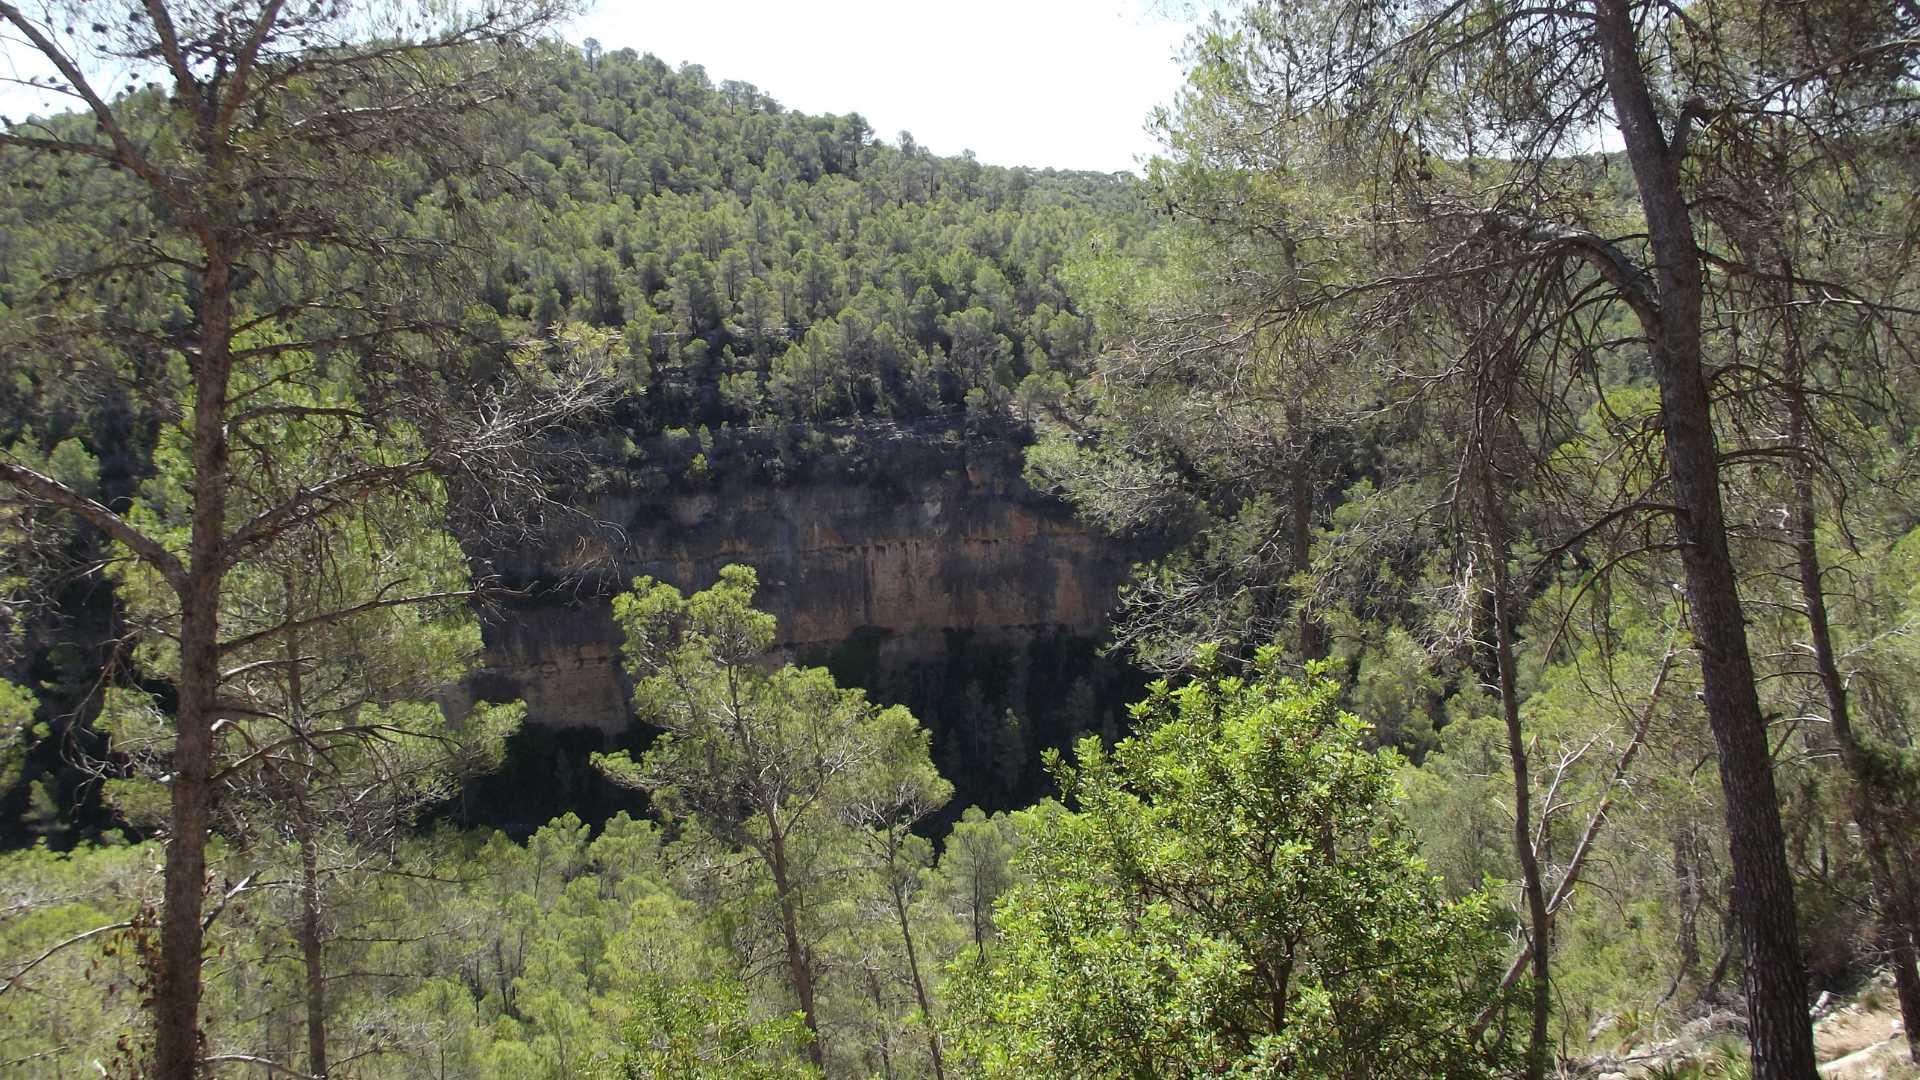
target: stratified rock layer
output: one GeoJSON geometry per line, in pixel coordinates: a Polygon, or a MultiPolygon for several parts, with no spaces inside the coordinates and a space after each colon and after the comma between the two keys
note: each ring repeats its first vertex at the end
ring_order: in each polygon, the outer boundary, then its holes
{"type": "Polygon", "coordinates": [[[620,634],[611,617],[611,596],[646,574],[685,590],[704,588],[731,562],[754,566],[762,583],[757,605],[778,617],[780,645],[794,656],[818,656],[856,636],[878,643],[883,666],[938,657],[955,631],[969,631],[968,641],[1018,645],[1049,633],[1097,634],[1129,566],[1126,552],[1077,524],[1065,506],[1030,489],[1020,477],[1019,449],[1003,443],[932,441],[902,436],[867,446],[859,468],[819,464],[791,485],[733,484],[716,490],[616,491],[586,500],[578,508],[595,520],[554,529],[542,543],[494,554],[494,568],[510,581],[544,587],[539,599],[508,607],[487,631],[488,661],[471,688],[490,699],[523,698],[532,724],[622,734],[630,725],[629,687],[619,663],[620,634]]]}

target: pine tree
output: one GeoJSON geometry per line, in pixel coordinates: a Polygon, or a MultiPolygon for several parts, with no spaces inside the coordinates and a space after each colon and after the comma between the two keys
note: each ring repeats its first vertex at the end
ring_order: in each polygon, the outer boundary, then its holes
{"type": "Polygon", "coordinates": [[[524,393],[490,391],[429,374],[455,360],[431,286],[457,265],[447,243],[394,222],[393,175],[361,164],[404,154],[438,158],[449,177],[471,164],[470,123],[506,74],[475,65],[473,47],[524,40],[561,13],[555,3],[361,8],[341,4],[297,9],[269,0],[235,9],[152,3],[132,13],[112,4],[76,3],[49,20],[0,2],[0,22],[54,70],[50,87],[82,107],[83,118],[9,121],[0,130],[9,179],[33,182],[19,162],[46,161],[100,173],[142,211],[126,219],[116,241],[89,253],[75,278],[166,301],[53,307],[57,317],[10,325],[29,355],[111,381],[123,379],[183,419],[179,457],[192,498],[179,519],[161,524],[120,512],[13,458],[0,456],[0,482],[21,496],[66,511],[109,536],[144,566],[178,613],[168,853],[154,994],[154,1075],[173,1080],[201,1075],[205,1053],[200,1025],[207,835],[213,823],[219,737],[232,637],[221,624],[229,575],[317,524],[354,517],[370,496],[435,472],[501,461],[592,403],[591,379],[524,379],[524,393]],[[422,453],[354,459],[332,476],[242,517],[250,477],[235,468],[235,457],[272,445],[271,430],[299,419],[372,431],[412,411],[422,453]],[[301,351],[337,357],[357,391],[353,399],[258,404],[248,391],[269,384],[283,357],[301,351]],[[156,85],[117,96],[105,79],[122,77],[130,64],[156,85]]]}
{"type": "Polygon", "coordinates": [[[665,731],[637,763],[624,754],[595,756],[595,764],[617,781],[648,790],[666,815],[698,826],[725,853],[739,853],[766,875],[787,983],[813,1039],[808,1052],[816,1068],[826,1065],[820,1010],[821,958],[817,944],[834,874],[857,843],[858,821],[892,820],[905,807],[937,808],[952,791],[931,765],[927,731],[903,707],[877,708],[859,690],[840,689],[824,669],[766,668],[766,655],[774,642],[774,618],[751,608],[757,578],[750,567],[724,567],[715,586],[688,597],[649,578],[636,579],[633,591],[616,599],[615,615],[625,634],[637,713],[665,731]]]}

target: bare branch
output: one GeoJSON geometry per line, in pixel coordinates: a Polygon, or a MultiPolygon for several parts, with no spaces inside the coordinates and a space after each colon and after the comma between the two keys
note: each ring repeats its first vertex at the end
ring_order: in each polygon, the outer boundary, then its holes
{"type": "Polygon", "coordinates": [[[19,984],[23,978],[35,968],[61,951],[105,934],[128,928],[133,924],[129,921],[123,921],[91,929],[66,939],[52,946],[37,956],[0,984],[0,994],[7,992],[19,984]]]}
{"type": "Polygon", "coordinates": [[[270,1073],[294,1077],[300,1080],[322,1080],[287,1066],[273,1059],[258,1055],[239,1053],[230,1053],[200,1057],[200,1064],[242,1063],[259,1066],[270,1073]]]}
{"type": "Polygon", "coordinates": [[[181,211],[191,213],[191,202],[182,196],[177,185],[157,169],[134,144],[121,125],[118,115],[93,87],[85,75],[61,47],[48,37],[39,25],[27,17],[11,2],[0,0],[0,17],[13,24],[28,40],[33,47],[55,66],[75,94],[84,100],[100,129],[112,141],[118,163],[128,168],[148,183],[151,188],[181,211]]]}
{"type": "Polygon", "coordinates": [[[270,628],[250,633],[223,643],[220,647],[222,654],[228,654],[268,639],[323,625],[328,625],[371,611],[388,608],[423,605],[470,599],[486,594],[515,595],[507,590],[469,589],[372,600],[307,618],[289,621],[270,628]]]}
{"type": "Polygon", "coordinates": [[[57,480],[16,462],[0,460],[0,482],[5,482],[43,503],[69,511],[123,544],[164,577],[177,592],[184,594],[186,586],[186,571],[178,558],[163,545],[99,502],[79,494],[57,480]]]}

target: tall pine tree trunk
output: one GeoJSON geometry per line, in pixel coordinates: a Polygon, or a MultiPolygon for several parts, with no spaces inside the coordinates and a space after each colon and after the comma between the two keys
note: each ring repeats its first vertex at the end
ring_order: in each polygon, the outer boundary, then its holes
{"type": "MultiPolygon", "coordinates": [[[[1703,681],[1706,714],[1716,743],[1729,839],[1734,909],[1742,932],[1754,1080],[1814,1080],[1816,1073],[1796,910],[1767,733],[1758,698],[1721,502],[1720,465],[1703,362],[1704,275],[1681,177],[1681,157],[1662,128],[1639,52],[1630,0],[1595,0],[1594,15],[1606,83],[1639,194],[1655,265],[1651,295],[1638,298],[1634,308],[1648,336],[1650,357],[1658,385],[1676,527],[1703,681]]],[[[1685,139],[1685,113],[1674,139],[1685,139]]]]}
{"type": "Polygon", "coordinates": [[[226,416],[233,297],[229,266],[216,243],[210,243],[199,292],[201,332],[192,423],[194,492],[186,586],[181,597],[180,663],[170,822],[165,862],[159,957],[152,1004],[155,1042],[154,1075],[160,1080],[192,1080],[199,1073],[204,897],[207,884],[206,846],[211,817],[214,750],[212,729],[220,680],[219,612],[225,569],[226,504],[229,472],[226,416]]]}

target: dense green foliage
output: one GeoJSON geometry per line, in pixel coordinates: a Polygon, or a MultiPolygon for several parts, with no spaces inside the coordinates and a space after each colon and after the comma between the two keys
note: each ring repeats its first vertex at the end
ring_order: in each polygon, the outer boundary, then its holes
{"type": "Polygon", "coordinates": [[[1059,766],[1065,797],[1078,809],[1039,816],[1014,867],[1021,880],[1002,901],[998,920],[1007,945],[967,975],[960,991],[986,1076],[1016,1077],[1240,1076],[1429,1078],[1489,1076],[1493,1064],[1474,1046],[1463,1022],[1484,1000],[1496,952],[1482,894],[1449,901],[1418,857],[1410,834],[1393,810],[1395,756],[1365,749],[1365,726],[1337,706],[1340,689],[1328,681],[1297,683],[1274,674],[1279,650],[1268,650],[1247,678],[1204,672],[1178,688],[1159,682],[1135,709],[1136,734],[1108,751],[1094,738],[1081,743],[1075,767],[1059,766]]]}
{"type": "Polygon", "coordinates": [[[1058,393],[1090,357],[1095,327],[1076,299],[1068,261],[1098,234],[1108,246],[1124,246],[1146,226],[1131,183],[1109,176],[995,168],[930,155],[903,132],[896,146],[877,141],[860,116],[814,117],[787,111],[748,84],[713,84],[698,66],[679,69],[625,50],[587,59],[571,49],[546,57],[552,79],[497,120],[499,149],[529,187],[479,210],[493,245],[493,263],[477,299],[507,328],[573,319],[624,331],[634,358],[626,375],[637,394],[622,417],[629,436],[705,428],[698,447],[713,470],[747,446],[732,428],[859,419],[903,422],[965,413],[977,423],[1000,424],[1058,393]]]}
{"type": "MultiPolygon", "coordinates": [[[[442,831],[396,841],[382,857],[336,871],[326,915],[333,1054],[359,1077],[806,1077],[811,1044],[830,1075],[932,1075],[933,1048],[947,1043],[942,1070],[958,1075],[1207,1075],[1374,1075],[1485,1076],[1490,1064],[1463,1034],[1495,973],[1485,897],[1445,900],[1394,811],[1393,754],[1365,750],[1363,725],[1337,710],[1334,684],[1213,675],[1156,689],[1138,708],[1142,734],[1107,750],[1090,738],[1064,779],[1078,812],[1051,803],[1009,816],[966,812],[936,851],[905,828],[945,795],[926,758],[926,734],[903,709],[876,709],[816,671],[737,669],[738,699],[720,656],[748,657],[768,627],[748,606],[750,575],[737,571],[690,599],[652,585],[626,597],[633,651],[660,664],[638,669],[640,693],[669,710],[672,736],[640,759],[604,763],[657,790],[669,825],[618,815],[596,833],[568,814],[526,841],[442,831]],[[781,958],[785,897],[813,984],[811,1012],[794,1012],[794,978],[781,958]],[[827,694],[840,704],[824,710],[793,709],[792,693],[827,694]]],[[[6,855],[4,900],[31,917],[9,919],[0,942],[9,958],[106,926],[26,971],[11,961],[0,1023],[24,1076],[49,1076],[138,1047],[144,900],[153,886],[156,844],[6,855]],[[36,1022],[53,994],[68,1002],[54,1026],[36,1022]]],[[[251,883],[268,852],[232,846],[215,856],[223,879],[238,882],[215,922],[214,948],[233,961],[214,975],[206,1025],[210,1044],[280,1061],[299,1060],[302,981],[291,913],[277,886],[251,883]]]]}
{"type": "MultiPolygon", "coordinates": [[[[477,234],[487,247],[462,254],[475,278],[464,311],[449,310],[481,368],[510,363],[510,343],[569,319],[625,336],[620,395],[608,423],[575,439],[587,453],[567,479],[574,488],[711,486],[734,478],[783,483],[821,454],[874,454],[847,433],[882,424],[920,424],[1008,434],[1084,370],[1094,345],[1094,322],[1078,301],[1069,258],[1093,243],[1124,249],[1150,227],[1128,178],[996,168],[931,155],[903,135],[899,146],[878,142],[858,117],[813,117],[788,111],[756,90],[625,50],[591,57],[555,46],[534,57],[542,75],[532,90],[492,109],[479,136],[489,157],[512,167],[509,185],[445,188],[424,162],[388,162],[392,228],[462,248],[477,234]]],[[[116,339],[132,378],[72,380],[57,356],[19,366],[0,392],[0,442],[111,503],[137,497],[168,435],[138,386],[141,366],[166,365],[165,334],[116,339]]],[[[125,178],[89,173],[84,200],[54,164],[13,151],[27,177],[0,208],[0,318],[69,289],[93,251],[113,251],[148,220],[116,208],[135,200],[125,178]]],[[[99,623],[104,618],[76,601],[40,607],[43,623],[8,622],[46,697],[50,736],[89,739],[68,724],[86,712],[100,657],[75,645],[112,630],[56,629],[48,614],[99,623]]],[[[34,782],[84,830],[111,824],[91,807],[97,789],[30,738],[16,742],[34,774],[6,787],[7,805],[23,808],[34,782]]],[[[47,531],[62,521],[41,511],[31,519],[34,577],[0,577],[22,602],[65,587],[58,574],[81,571],[106,552],[85,530],[55,553],[47,531]]],[[[80,287],[176,327],[185,286],[114,280],[80,287]]],[[[981,712],[1030,711],[1020,691],[985,685],[979,707],[953,702],[954,729],[981,712]]],[[[1009,793],[1030,788],[1034,766],[1024,759],[1007,767],[1009,793]]],[[[344,391],[336,375],[303,393],[344,391]]],[[[398,431],[386,452],[401,456],[410,436],[398,431]]],[[[303,329],[326,337],[320,316],[303,329]]]]}
{"type": "Polygon", "coordinates": [[[1099,311],[1114,341],[1029,455],[1029,472],[1110,531],[1170,530],[1181,542],[1137,573],[1116,632],[1148,665],[1180,671],[1214,641],[1243,663],[1277,638],[1299,664],[1330,656],[1353,672],[1352,706],[1412,757],[1413,817],[1437,866],[1463,896],[1490,877],[1512,883],[1513,984],[1533,991],[1528,1016],[1505,1014],[1536,1078],[1561,1054],[1640,1044],[1724,1006],[1748,1012],[1755,1076],[1800,1078],[1813,1069],[1804,996],[1890,965],[1911,1027],[1920,1013],[1912,836],[1916,730],[1911,672],[1878,650],[1909,635],[1871,613],[1911,609],[1884,589],[1913,540],[1914,250],[1913,187],[1913,9],[1840,3],[1809,24],[1783,4],[1664,5],[1615,0],[1548,6],[1314,0],[1243,5],[1194,37],[1188,91],[1161,116],[1173,153],[1151,169],[1156,200],[1175,212],[1154,259],[1112,258],[1086,277],[1110,284],[1099,311]],[[1619,134],[1624,152],[1596,153],[1599,131],[1619,134]]]}
{"type": "Polygon", "coordinates": [[[623,754],[595,758],[596,765],[617,778],[649,791],[666,819],[715,842],[709,854],[716,899],[750,881],[749,894],[771,888],[776,935],[790,986],[812,1038],[810,1052],[816,1067],[826,1062],[818,996],[823,970],[816,950],[841,930],[829,895],[834,885],[865,871],[888,878],[910,979],[924,1011],[927,993],[915,953],[908,895],[932,852],[907,831],[949,800],[953,789],[935,770],[928,753],[928,734],[905,708],[871,706],[860,689],[839,689],[824,668],[763,670],[775,637],[774,619],[750,607],[757,580],[751,567],[725,566],[716,585],[684,600],[674,588],[642,578],[615,605],[634,676],[637,713],[665,730],[637,764],[623,754]]]}

